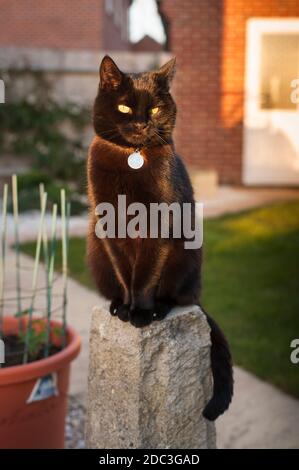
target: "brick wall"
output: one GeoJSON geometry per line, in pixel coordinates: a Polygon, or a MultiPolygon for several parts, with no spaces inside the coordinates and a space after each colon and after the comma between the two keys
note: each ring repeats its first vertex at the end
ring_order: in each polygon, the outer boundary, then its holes
{"type": "Polygon", "coordinates": [[[92,50],[107,49],[128,49],[128,43],[120,31],[121,27],[127,19],[126,10],[129,6],[131,0],[117,0],[117,6],[123,5],[123,14],[120,23],[117,27],[110,16],[106,13],[104,0],[0,0],[0,46],[15,46],[35,48],[82,49],[92,50]]]}
{"type": "Polygon", "coordinates": [[[241,183],[243,119],[245,44],[246,21],[253,17],[299,17],[299,0],[293,0],[173,0],[163,0],[161,8],[170,21],[169,41],[171,51],[177,56],[178,68],[174,89],[179,110],[176,137],[177,148],[188,163],[202,169],[216,169],[222,182],[241,183]]]}

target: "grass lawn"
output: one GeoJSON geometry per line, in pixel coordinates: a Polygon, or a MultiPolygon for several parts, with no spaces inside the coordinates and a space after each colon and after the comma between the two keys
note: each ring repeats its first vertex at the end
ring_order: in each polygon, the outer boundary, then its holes
{"type": "MultiPolygon", "coordinates": [[[[290,361],[290,341],[299,337],[299,201],[291,201],[206,221],[204,229],[203,303],[209,312],[219,323],[226,333],[231,344],[235,363],[299,398],[299,365],[293,365],[290,361]]],[[[93,284],[85,265],[85,239],[71,238],[69,259],[70,276],[87,286],[93,288],[93,284]]],[[[28,243],[21,247],[25,253],[32,255],[34,251],[34,244],[28,243]]],[[[59,252],[58,266],[62,258],[59,252]]]]}

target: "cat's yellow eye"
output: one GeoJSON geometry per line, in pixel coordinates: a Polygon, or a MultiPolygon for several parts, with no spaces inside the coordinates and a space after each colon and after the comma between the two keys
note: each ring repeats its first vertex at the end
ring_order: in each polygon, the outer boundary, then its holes
{"type": "Polygon", "coordinates": [[[159,107],[155,107],[151,109],[152,116],[153,115],[154,115],[158,113],[159,109],[159,107]]]}
{"type": "Polygon", "coordinates": [[[130,114],[132,113],[132,109],[129,107],[125,105],[121,104],[119,105],[118,106],[118,110],[122,113],[127,114],[131,113],[130,114]]]}

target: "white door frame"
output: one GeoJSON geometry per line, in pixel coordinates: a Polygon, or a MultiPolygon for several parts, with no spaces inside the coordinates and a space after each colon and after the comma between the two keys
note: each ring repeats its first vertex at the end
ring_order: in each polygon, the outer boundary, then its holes
{"type": "MultiPolygon", "coordinates": [[[[243,151],[242,179],[245,184],[262,185],[272,184],[275,185],[299,185],[299,139],[294,138],[296,131],[299,137],[299,126],[296,130],[296,125],[294,119],[299,122],[299,111],[297,105],[297,110],[273,109],[261,109],[260,103],[261,97],[260,91],[261,65],[262,35],[266,33],[299,34],[299,18],[293,18],[283,19],[277,18],[251,18],[247,23],[245,78],[244,108],[243,151]],[[263,164],[259,166],[259,159],[258,152],[262,152],[261,148],[257,149],[252,143],[252,135],[254,131],[262,133],[265,128],[271,143],[271,133],[275,136],[275,131],[279,129],[283,123],[283,131],[286,135],[286,140],[289,139],[294,145],[294,151],[298,156],[298,163],[296,155],[293,161],[290,168],[285,168],[271,167],[271,162],[269,159],[269,165],[263,164]]],[[[290,85],[290,95],[293,90],[290,85]]],[[[299,69],[298,76],[293,79],[299,78],[299,69]]]]}

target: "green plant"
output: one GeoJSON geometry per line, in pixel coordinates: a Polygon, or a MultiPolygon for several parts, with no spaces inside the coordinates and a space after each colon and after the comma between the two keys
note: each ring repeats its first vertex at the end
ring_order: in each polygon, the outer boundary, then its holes
{"type": "MultiPolygon", "coordinates": [[[[38,186],[42,183],[48,195],[48,208],[52,210],[53,204],[60,204],[60,192],[64,187],[64,183],[57,180],[47,174],[34,170],[18,177],[19,199],[19,206],[21,213],[30,210],[38,210],[40,209],[38,194],[39,191],[38,186]]],[[[70,182],[66,189],[65,189],[68,200],[71,202],[73,215],[82,213],[87,207],[83,197],[70,182]]],[[[9,201],[8,206],[8,211],[12,212],[13,208],[12,205],[12,201],[9,201]]]]}
{"type": "Polygon", "coordinates": [[[10,154],[29,160],[34,173],[40,173],[51,182],[68,182],[72,184],[74,191],[81,193],[85,190],[85,158],[87,149],[84,143],[84,133],[90,121],[90,115],[86,108],[80,107],[73,103],[59,103],[53,96],[52,88],[50,80],[44,73],[28,71],[9,71],[0,73],[0,77],[5,77],[6,89],[6,103],[0,107],[0,154],[10,154]],[[31,85],[29,90],[20,95],[14,91],[20,88],[20,80],[30,81],[31,85]]]}
{"type": "MultiPolygon", "coordinates": [[[[47,334],[45,329],[39,331],[34,328],[35,324],[40,324],[40,320],[34,320],[33,323],[33,328],[29,331],[28,338],[28,353],[29,357],[37,357],[40,352],[45,346],[45,342],[47,338],[47,334]]],[[[18,335],[20,342],[24,343],[25,345],[27,332],[20,331],[18,335]]]]}
{"type": "MultiPolygon", "coordinates": [[[[57,243],[56,236],[57,204],[53,203],[52,212],[51,231],[49,236],[45,224],[45,215],[47,207],[47,194],[43,184],[40,184],[39,191],[40,219],[37,239],[35,243],[35,257],[32,275],[31,290],[22,295],[20,272],[21,268],[19,254],[19,203],[17,177],[13,174],[12,181],[12,205],[14,220],[15,243],[14,248],[16,254],[14,272],[16,279],[15,296],[14,300],[17,306],[15,317],[19,320],[17,341],[16,345],[18,354],[20,353],[20,347],[23,348],[22,359],[23,363],[38,359],[43,351],[45,357],[49,356],[56,345],[53,339],[59,329],[60,348],[66,347],[66,333],[67,329],[66,318],[67,294],[68,252],[68,231],[70,212],[70,203],[66,201],[66,197],[64,188],[59,191],[60,201],[62,233],[61,239],[63,264],[62,275],[63,286],[62,293],[62,300],[60,308],[62,312],[62,328],[55,326],[55,332],[51,322],[53,310],[53,290],[56,247],[57,243]],[[43,254],[45,281],[43,288],[38,286],[40,263],[43,254]],[[36,305],[38,299],[46,301],[46,308],[42,310],[36,305]]],[[[7,229],[7,217],[8,185],[5,183],[3,193],[1,229],[0,238],[1,242],[0,263],[0,338],[5,337],[3,322],[6,307],[12,299],[7,299],[6,284],[6,273],[8,267],[6,263],[7,229]]],[[[15,343],[10,337],[10,344],[15,343]]]]}

